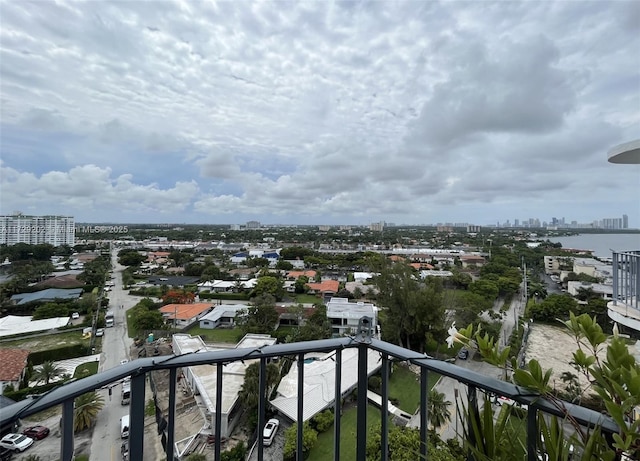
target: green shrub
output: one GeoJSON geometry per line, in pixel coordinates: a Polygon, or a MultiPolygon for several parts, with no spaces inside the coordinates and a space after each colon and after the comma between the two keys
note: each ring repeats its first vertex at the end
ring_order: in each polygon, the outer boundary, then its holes
{"type": "Polygon", "coordinates": [[[33,365],[38,365],[43,363],[46,361],[57,361],[79,357],[87,355],[88,351],[88,346],[83,344],[74,344],[72,345],[62,346],[58,348],[34,352],[29,355],[29,361],[31,361],[33,365]]]}
{"type": "MultiPolygon", "coordinates": [[[[283,453],[283,459],[286,461],[293,461],[296,455],[297,441],[297,425],[293,425],[285,431],[285,443],[283,453]]],[[[317,441],[318,435],[317,431],[311,428],[308,421],[303,424],[303,453],[307,455],[317,441]]]]}
{"type": "Polygon", "coordinates": [[[334,423],[334,416],[332,410],[326,410],[316,415],[313,419],[313,424],[317,432],[320,433],[327,431],[334,423]]]}
{"type": "Polygon", "coordinates": [[[373,391],[379,392],[381,390],[382,380],[380,376],[376,375],[369,377],[368,383],[368,387],[373,391]]]}
{"type": "Polygon", "coordinates": [[[225,451],[221,453],[221,461],[244,461],[246,456],[247,449],[244,442],[240,442],[229,450],[225,451]]]}

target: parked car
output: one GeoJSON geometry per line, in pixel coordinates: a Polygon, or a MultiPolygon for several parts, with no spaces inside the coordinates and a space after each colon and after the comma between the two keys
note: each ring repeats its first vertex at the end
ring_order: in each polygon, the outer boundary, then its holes
{"type": "Polygon", "coordinates": [[[96,331],[96,336],[98,337],[102,337],[104,334],[104,328],[98,328],[96,331]]]}
{"type": "Polygon", "coordinates": [[[12,450],[17,453],[25,451],[28,448],[34,443],[34,439],[21,434],[11,433],[4,436],[0,441],[0,447],[3,447],[12,450]]]}
{"type": "Polygon", "coordinates": [[[23,435],[25,435],[36,440],[40,440],[48,436],[50,432],[50,429],[44,426],[40,425],[35,425],[37,426],[32,426],[27,428],[23,431],[23,435]]]}
{"type": "Polygon", "coordinates": [[[263,433],[263,442],[264,446],[269,446],[272,444],[280,424],[278,419],[273,418],[269,419],[264,428],[263,433]]]}
{"type": "Polygon", "coordinates": [[[71,317],[75,320],[75,319],[79,319],[80,316],[78,312],[74,312],[71,317]]]}
{"type": "Polygon", "coordinates": [[[468,349],[464,348],[460,350],[457,357],[463,360],[467,360],[469,356],[469,352],[468,349]]]}

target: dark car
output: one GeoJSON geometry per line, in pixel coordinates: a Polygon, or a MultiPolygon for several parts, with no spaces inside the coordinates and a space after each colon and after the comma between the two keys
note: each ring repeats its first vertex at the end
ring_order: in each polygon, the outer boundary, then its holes
{"type": "Polygon", "coordinates": [[[0,447],[0,461],[8,461],[12,459],[13,453],[10,449],[4,447],[0,447]]]}
{"type": "Polygon", "coordinates": [[[23,434],[31,438],[36,440],[40,440],[48,436],[50,432],[50,429],[44,426],[40,425],[30,427],[26,428],[23,432],[23,434]]]}
{"type": "Polygon", "coordinates": [[[457,357],[463,360],[467,360],[469,356],[469,351],[465,348],[464,348],[460,350],[457,357]]]}

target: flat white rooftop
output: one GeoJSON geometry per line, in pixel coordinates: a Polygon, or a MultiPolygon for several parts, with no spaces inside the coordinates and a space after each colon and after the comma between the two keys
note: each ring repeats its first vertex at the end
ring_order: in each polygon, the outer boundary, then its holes
{"type": "MultiPolygon", "coordinates": [[[[248,360],[244,362],[234,362],[223,366],[222,389],[222,404],[221,413],[228,414],[233,407],[244,382],[246,367],[257,360],[248,360]]],[[[199,389],[201,398],[211,413],[216,412],[217,364],[189,367],[199,389]]],[[[188,334],[174,334],[173,339],[173,347],[177,354],[196,353],[219,350],[225,350],[221,347],[210,347],[198,336],[192,336],[188,334]]],[[[258,335],[248,334],[234,347],[228,349],[239,348],[256,348],[266,345],[273,345],[278,340],[267,335],[258,335]]]]}
{"type": "Polygon", "coordinates": [[[12,316],[11,315],[0,318],[0,337],[33,332],[49,330],[65,326],[70,322],[70,317],[60,317],[38,320],[32,320],[32,316],[12,316]]]}

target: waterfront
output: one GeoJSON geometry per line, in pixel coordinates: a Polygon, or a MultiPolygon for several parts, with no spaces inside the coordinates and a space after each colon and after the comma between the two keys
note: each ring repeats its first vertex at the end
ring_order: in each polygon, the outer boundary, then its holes
{"type": "Polygon", "coordinates": [[[640,250],[640,233],[605,233],[601,234],[582,234],[573,236],[550,238],[548,240],[555,243],[561,243],[564,248],[568,248],[588,250],[593,250],[594,256],[610,258],[612,254],[612,250],[623,251],[640,250]]]}

